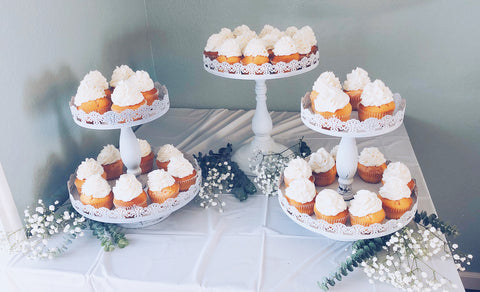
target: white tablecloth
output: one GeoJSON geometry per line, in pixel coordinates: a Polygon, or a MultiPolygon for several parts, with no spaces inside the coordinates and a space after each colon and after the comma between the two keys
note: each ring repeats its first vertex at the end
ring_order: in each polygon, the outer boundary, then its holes
{"type": "MultiPolygon", "coordinates": [[[[281,209],[277,197],[268,197],[258,194],[241,203],[231,195],[220,195],[226,203],[224,214],[212,209],[204,210],[192,202],[156,225],[141,229],[127,229],[130,246],[107,253],[102,250],[98,242],[90,233],[73,243],[66,255],[51,261],[32,261],[20,256],[0,256],[0,291],[321,291],[316,283],[329,274],[351,253],[351,243],[334,241],[302,228],[288,218],[281,209]]],[[[251,140],[253,134],[250,126],[254,111],[171,109],[164,117],[143,126],[136,132],[138,138],[147,139],[154,147],[170,143],[191,154],[221,147],[230,141],[236,149],[243,143],[251,140]]],[[[388,160],[405,162],[417,182],[419,197],[419,209],[434,212],[434,207],[404,126],[389,134],[377,138],[357,139],[358,151],[368,146],[378,146],[388,160]]],[[[299,117],[299,113],[273,112],[271,116],[274,123],[273,136],[277,142],[290,146],[303,136],[313,150],[324,146],[328,151],[339,142],[339,138],[331,137],[316,133],[304,126],[299,117]]],[[[393,287],[385,284],[371,285],[363,272],[358,268],[336,286],[334,291],[396,291],[393,287]]],[[[432,264],[458,286],[458,291],[463,291],[463,286],[452,262],[435,260],[432,264]]]]}

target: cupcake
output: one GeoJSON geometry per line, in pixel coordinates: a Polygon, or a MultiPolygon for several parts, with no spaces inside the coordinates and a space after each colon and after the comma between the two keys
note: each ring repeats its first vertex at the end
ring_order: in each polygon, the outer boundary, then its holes
{"type": "Polygon", "coordinates": [[[314,84],[310,97],[312,106],[312,109],[314,113],[322,115],[325,119],[332,118],[336,118],[342,121],[349,121],[352,109],[352,108],[349,102],[349,97],[341,89],[329,85],[321,79],[319,78],[314,84]]]}
{"type": "Polygon", "coordinates": [[[80,201],[85,205],[90,205],[97,209],[102,208],[113,209],[113,196],[110,185],[108,183],[101,175],[97,174],[91,176],[86,179],[82,187],[82,191],[80,194],[80,201]]]}
{"type": "Polygon", "coordinates": [[[294,41],[297,49],[300,55],[300,59],[306,57],[310,57],[311,55],[316,53],[318,49],[317,45],[317,41],[314,33],[310,26],[304,26],[299,31],[298,29],[292,37],[294,41]]]}
{"type": "Polygon", "coordinates": [[[139,139],[136,140],[139,142],[141,158],[140,164],[141,172],[142,174],[150,172],[153,168],[154,154],[149,143],[145,140],[139,139]]]}
{"type": "Polygon", "coordinates": [[[375,147],[371,147],[367,148],[364,148],[360,154],[357,169],[359,175],[365,182],[372,183],[379,183],[382,179],[384,171],[387,167],[386,160],[383,154],[375,147]]]}
{"type": "Polygon", "coordinates": [[[135,175],[131,174],[122,174],[115,184],[113,188],[113,193],[114,197],[113,202],[114,206],[118,208],[129,208],[134,206],[145,207],[147,206],[147,196],[145,192],[142,187],[142,184],[136,179],[135,175]]]}
{"type": "Polygon", "coordinates": [[[401,180],[404,184],[408,186],[412,192],[415,186],[415,181],[412,179],[411,174],[407,166],[401,162],[396,162],[394,163],[389,163],[383,174],[382,179],[382,183],[385,184],[390,180],[393,178],[397,178],[401,180]]]}
{"type": "Polygon", "coordinates": [[[264,43],[261,39],[255,38],[251,39],[244,49],[243,54],[242,64],[247,65],[252,63],[257,65],[261,65],[269,62],[269,54],[266,48],[264,43]]]}
{"type": "Polygon", "coordinates": [[[311,154],[310,158],[308,162],[311,168],[313,173],[314,181],[315,185],[320,186],[326,186],[334,183],[336,176],[336,168],[335,161],[329,152],[328,152],[322,147],[315,152],[311,154]]]}
{"type": "Polygon", "coordinates": [[[147,105],[152,105],[154,101],[158,99],[159,95],[158,90],[154,87],[154,83],[149,74],[145,71],[139,70],[141,71],[136,71],[134,75],[130,78],[137,86],[141,93],[144,97],[147,103],[147,105]]]}
{"type": "Polygon", "coordinates": [[[280,30],[276,28],[272,28],[269,32],[263,35],[261,33],[260,37],[265,44],[267,50],[269,54],[270,59],[272,59],[274,54],[273,55],[273,50],[275,45],[278,40],[284,36],[284,35],[280,30]]]}
{"type": "Polygon", "coordinates": [[[162,169],[160,170],[154,170],[148,174],[148,194],[152,202],[152,203],[156,203],[161,204],[170,198],[174,198],[178,196],[179,192],[179,183],[168,173],[162,169]]]}
{"type": "Polygon", "coordinates": [[[229,64],[233,64],[241,62],[242,54],[240,46],[240,45],[237,40],[233,39],[226,39],[219,48],[218,50],[218,54],[217,61],[220,63],[226,62],[229,64]]]}
{"type": "MultiPolygon", "coordinates": [[[[294,60],[299,60],[299,54],[295,45],[295,43],[291,37],[287,36],[282,36],[275,44],[273,50],[273,56],[270,62],[274,65],[280,62],[288,63],[294,60]]],[[[288,69],[283,72],[290,72],[288,69]]]]}
{"type": "Polygon", "coordinates": [[[117,85],[119,81],[128,79],[136,73],[128,66],[126,65],[121,65],[120,67],[118,66],[117,65],[113,72],[111,77],[110,86],[112,89],[112,92],[117,85]]]}
{"type": "MultiPolygon", "coordinates": [[[[112,110],[118,113],[120,113],[128,109],[135,110],[139,108],[147,102],[136,84],[132,79],[129,79],[125,81],[119,81],[112,95],[112,110]]],[[[142,117],[137,115],[134,119],[135,121],[142,117]]],[[[118,122],[125,122],[122,120],[118,122]]]]}
{"type": "Polygon", "coordinates": [[[310,215],[314,214],[314,208],[316,192],[315,186],[309,179],[303,178],[298,178],[290,183],[288,187],[285,188],[285,196],[287,200],[290,205],[295,207],[300,213],[304,213],[310,215]]]}
{"type": "Polygon", "coordinates": [[[239,45],[242,52],[243,52],[247,45],[252,39],[257,38],[257,36],[255,32],[250,30],[248,31],[246,31],[236,37],[235,39],[239,45]]]}
{"type": "Polygon", "coordinates": [[[212,60],[216,59],[218,56],[218,50],[219,48],[223,43],[226,39],[232,39],[235,37],[234,36],[230,29],[226,28],[222,28],[220,32],[212,35],[208,38],[207,43],[204,49],[204,55],[212,60]]]}
{"type": "Polygon", "coordinates": [[[334,73],[330,71],[326,71],[320,74],[320,75],[315,82],[313,88],[318,87],[318,85],[323,84],[327,85],[331,87],[336,88],[341,90],[342,88],[340,81],[338,77],[336,77],[334,73]]]}
{"type": "Polygon", "coordinates": [[[312,170],[309,164],[304,159],[300,158],[296,158],[291,160],[290,160],[283,172],[284,176],[284,181],[286,189],[287,188],[291,182],[295,180],[300,178],[304,178],[309,180],[314,183],[314,178],[312,175],[312,170]]]}
{"type": "Polygon", "coordinates": [[[158,150],[157,155],[156,163],[159,169],[163,169],[165,170],[169,169],[167,168],[171,158],[175,156],[183,156],[182,152],[180,151],[174,146],[170,144],[165,144],[158,150]]]}
{"type": "Polygon", "coordinates": [[[102,165],[92,158],[88,158],[80,164],[76,172],[76,174],[75,185],[77,189],[79,194],[82,192],[82,186],[87,178],[91,176],[96,174],[100,175],[104,178],[106,179],[106,174],[102,165]]]}
{"type": "Polygon", "coordinates": [[[350,97],[350,101],[353,110],[357,110],[363,90],[366,85],[371,82],[367,72],[363,69],[358,67],[350,72],[352,73],[347,74],[347,78],[343,85],[343,89],[346,94],[350,97]]]}
{"type": "Polygon", "coordinates": [[[100,153],[98,154],[97,159],[98,163],[100,163],[104,169],[106,173],[106,180],[117,179],[123,172],[123,163],[121,158],[120,151],[113,145],[109,144],[109,145],[104,146],[100,153]]]}
{"type": "Polygon", "coordinates": [[[395,104],[393,99],[393,95],[391,91],[382,81],[377,79],[374,82],[366,84],[361,95],[361,100],[358,106],[358,110],[359,120],[363,121],[369,118],[375,118],[380,119],[387,115],[392,115],[395,108],[395,104]]]}
{"type": "Polygon", "coordinates": [[[349,211],[350,215],[351,225],[359,225],[368,226],[377,223],[381,223],[385,218],[385,212],[382,208],[382,202],[375,193],[367,190],[359,190],[354,196],[353,200],[350,202],[349,211]]]}
{"type": "Polygon", "coordinates": [[[78,108],[76,109],[82,110],[86,113],[95,112],[102,114],[109,111],[112,103],[110,99],[110,92],[108,83],[106,79],[99,71],[95,70],[96,71],[90,71],[83,79],[80,83],[76,94],[74,98],[74,105],[78,108]]]}
{"type": "Polygon", "coordinates": [[[317,219],[323,220],[331,224],[338,223],[346,224],[348,217],[348,213],[347,206],[343,198],[339,193],[334,190],[330,189],[324,189],[318,193],[315,200],[314,211],[317,219]]]}
{"type": "Polygon", "coordinates": [[[196,182],[197,173],[190,162],[182,156],[177,155],[170,158],[170,162],[168,164],[167,170],[170,175],[175,179],[175,181],[179,183],[179,187],[180,191],[186,191],[196,182]]]}
{"type": "Polygon", "coordinates": [[[392,178],[384,185],[380,188],[379,193],[379,198],[381,199],[383,208],[385,211],[387,218],[394,219],[399,219],[405,212],[409,210],[413,202],[411,195],[411,190],[401,180],[396,178],[392,178]]]}

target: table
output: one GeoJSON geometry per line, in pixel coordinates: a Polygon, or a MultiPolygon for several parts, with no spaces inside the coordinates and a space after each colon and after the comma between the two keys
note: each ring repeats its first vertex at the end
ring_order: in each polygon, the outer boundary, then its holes
{"type": "MultiPolygon", "coordinates": [[[[127,229],[130,246],[108,253],[104,252],[95,238],[90,233],[73,243],[66,255],[51,261],[32,261],[20,256],[0,256],[0,291],[321,291],[316,283],[333,271],[351,252],[350,243],[331,240],[302,228],[288,218],[282,211],[276,198],[257,194],[242,203],[229,194],[220,196],[226,203],[223,214],[214,209],[204,210],[192,202],[159,224],[142,229],[127,229]]],[[[170,142],[189,154],[225,146],[230,141],[236,149],[254,137],[249,124],[255,111],[216,109],[205,110],[173,108],[163,117],[154,122],[142,126],[136,133],[138,138],[146,139],[156,147],[170,142]]],[[[401,127],[392,133],[379,137],[357,140],[359,152],[365,147],[378,146],[388,159],[404,162],[410,169],[413,177],[417,179],[419,208],[430,213],[435,211],[432,201],[405,128],[401,127]]],[[[339,138],[326,136],[313,132],[303,125],[297,112],[271,112],[274,127],[272,135],[277,142],[290,146],[303,136],[313,150],[324,146],[328,151],[339,142],[339,138]]],[[[371,285],[362,270],[357,269],[335,286],[334,291],[397,291],[392,286],[384,284],[371,285]]],[[[458,291],[463,291],[463,286],[452,261],[433,260],[432,264],[458,286],[458,291]]]]}

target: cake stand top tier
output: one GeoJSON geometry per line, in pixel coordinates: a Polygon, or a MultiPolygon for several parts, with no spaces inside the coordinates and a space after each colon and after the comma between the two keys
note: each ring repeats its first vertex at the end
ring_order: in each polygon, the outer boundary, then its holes
{"type": "Polygon", "coordinates": [[[318,50],[315,54],[311,54],[309,57],[305,57],[298,61],[294,60],[288,63],[282,62],[275,64],[267,63],[260,65],[253,64],[244,65],[240,63],[230,64],[225,62],[219,63],[216,59],[212,60],[204,55],[203,57],[204,69],[208,72],[212,74],[226,78],[247,80],[272,79],[277,79],[289,77],[305,73],[312,70],[318,66],[319,62],[319,53],[318,50]]]}
{"type": "Polygon", "coordinates": [[[166,87],[155,81],[154,87],[158,90],[159,95],[158,100],[155,100],[151,106],[144,105],[135,110],[128,109],[120,113],[109,111],[103,114],[100,114],[96,112],[86,113],[82,110],[78,110],[74,104],[74,97],[72,97],[69,104],[73,119],[75,123],[84,128],[105,130],[118,129],[125,127],[131,127],[143,124],[154,120],[164,115],[168,110],[170,105],[168,91],[166,87]]]}
{"type": "Polygon", "coordinates": [[[306,126],[315,131],[327,135],[341,137],[370,137],[382,135],[391,132],[401,126],[404,118],[406,103],[405,99],[401,98],[400,94],[396,93],[393,96],[395,104],[395,109],[393,115],[388,115],[380,119],[372,118],[362,121],[358,120],[358,111],[352,111],[351,119],[345,122],[343,122],[336,118],[325,119],[321,114],[315,114],[312,110],[310,98],[310,92],[307,92],[305,96],[301,99],[301,117],[302,121],[306,126]]]}

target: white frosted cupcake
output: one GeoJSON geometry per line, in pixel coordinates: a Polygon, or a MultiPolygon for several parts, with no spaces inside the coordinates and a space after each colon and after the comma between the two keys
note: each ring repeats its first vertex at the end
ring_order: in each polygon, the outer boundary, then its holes
{"type": "Polygon", "coordinates": [[[269,57],[273,57],[273,49],[277,41],[285,35],[277,28],[273,28],[267,33],[262,35],[261,33],[260,37],[265,44],[266,47],[269,53],[269,57]]]}
{"type": "Polygon", "coordinates": [[[79,194],[82,192],[82,186],[87,178],[94,175],[101,175],[105,180],[106,178],[106,174],[102,165],[92,158],[87,158],[80,164],[76,172],[76,174],[75,185],[77,189],[79,194]]]}
{"type": "Polygon", "coordinates": [[[76,94],[74,98],[74,104],[78,109],[82,110],[86,113],[95,112],[102,114],[110,110],[112,103],[110,99],[110,92],[108,83],[106,79],[99,71],[95,70],[96,71],[91,71],[85,75],[78,88],[76,94]]]}
{"type": "Polygon", "coordinates": [[[114,145],[110,144],[105,146],[104,146],[100,153],[99,153],[97,157],[97,161],[101,164],[104,169],[106,173],[106,180],[114,179],[118,178],[123,172],[123,163],[121,157],[120,152],[114,145]]]}
{"type": "Polygon", "coordinates": [[[348,213],[347,206],[343,198],[339,193],[334,190],[330,189],[324,189],[318,193],[315,200],[314,210],[317,219],[323,220],[331,224],[338,223],[345,224],[348,218],[348,213]]]}
{"type": "Polygon", "coordinates": [[[386,160],[384,156],[377,147],[368,147],[364,148],[360,154],[357,169],[359,176],[365,181],[369,183],[379,183],[382,179],[384,171],[387,167],[386,160]]]}
{"type": "Polygon", "coordinates": [[[352,73],[347,74],[347,78],[343,85],[343,89],[346,94],[350,97],[350,101],[353,110],[357,110],[360,102],[363,89],[367,84],[371,82],[367,72],[363,69],[358,67],[350,72],[352,73]]]}
{"type": "Polygon", "coordinates": [[[176,147],[171,144],[165,144],[158,150],[157,155],[156,163],[159,169],[162,169],[167,170],[167,168],[171,158],[175,156],[183,156],[182,152],[176,148],[176,147]]]}
{"type": "Polygon", "coordinates": [[[283,172],[284,176],[285,187],[287,188],[291,182],[295,180],[300,178],[304,178],[309,180],[313,183],[314,179],[312,175],[312,170],[308,162],[303,159],[299,157],[294,159],[290,160],[283,172]]]}
{"type": "Polygon", "coordinates": [[[82,187],[82,191],[80,194],[80,201],[85,205],[90,205],[96,208],[102,208],[112,209],[113,205],[113,195],[110,186],[106,180],[98,174],[88,177],[82,187]]]}
{"type": "Polygon", "coordinates": [[[170,198],[174,198],[178,196],[179,192],[179,183],[168,173],[162,169],[160,170],[154,170],[148,174],[148,194],[152,202],[155,203],[161,204],[170,198]]]}
{"type": "Polygon", "coordinates": [[[360,190],[354,195],[354,199],[350,203],[349,211],[350,215],[351,225],[359,225],[368,226],[375,223],[381,223],[385,218],[385,212],[382,207],[382,202],[378,196],[374,193],[370,191],[366,190],[360,190]]]}
{"type": "Polygon", "coordinates": [[[306,178],[298,178],[290,183],[289,186],[285,190],[285,196],[289,204],[295,207],[299,212],[311,215],[314,211],[314,208],[316,192],[315,185],[311,181],[306,178]]]}
{"type": "Polygon", "coordinates": [[[312,54],[315,54],[317,50],[318,49],[316,45],[317,43],[315,36],[313,32],[309,26],[306,26],[296,31],[292,37],[295,43],[297,49],[300,55],[300,60],[304,57],[308,57],[312,54]]]}
{"type": "Polygon", "coordinates": [[[241,61],[242,55],[242,50],[240,46],[240,43],[235,39],[226,39],[219,48],[218,50],[218,54],[217,61],[220,63],[226,62],[229,64],[233,64],[238,63],[241,61]]]}
{"type": "Polygon", "coordinates": [[[220,32],[216,34],[213,34],[208,38],[207,43],[204,49],[204,55],[212,60],[216,59],[218,56],[218,50],[223,43],[226,39],[232,39],[235,37],[229,28],[222,28],[220,32]]]}
{"type": "Polygon", "coordinates": [[[258,37],[254,31],[246,31],[240,35],[238,35],[235,39],[239,45],[242,52],[243,52],[245,48],[250,41],[251,40],[258,37]]]}
{"type": "Polygon", "coordinates": [[[167,168],[168,173],[178,182],[180,187],[180,191],[187,191],[190,187],[190,186],[194,184],[196,180],[197,173],[190,162],[186,159],[182,156],[174,156],[170,158],[170,162],[167,168]]]}
{"type": "Polygon", "coordinates": [[[113,188],[113,193],[114,197],[113,202],[116,208],[129,208],[134,206],[145,207],[147,206],[147,196],[143,188],[141,183],[136,179],[135,175],[131,174],[122,174],[118,180],[113,188]]]}
{"type": "Polygon", "coordinates": [[[141,171],[142,174],[150,172],[153,168],[153,162],[155,157],[150,145],[147,140],[138,139],[137,140],[139,144],[141,157],[140,165],[141,171]]]}
{"type": "Polygon", "coordinates": [[[116,66],[112,74],[110,83],[110,87],[115,88],[117,85],[119,81],[129,79],[132,75],[136,74],[134,72],[129,66],[125,65],[120,65],[122,66],[116,66]]]}
{"type": "Polygon", "coordinates": [[[387,218],[394,219],[398,219],[407,211],[408,211],[413,203],[411,196],[412,191],[400,179],[396,178],[392,178],[384,185],[380,188],[379,193],[380,198],[382,201],[382,206],[385,211],[387,218]]]}
{"type": "Polygon", "coordinates": [[[322,115],[325,119],[332,118],[337,118],[342,121],[346,121],[350,119],[352,108],[349,102],[350,98],[343,91],[337,87],[330,84],[334,80],[327,81],[319,77],[314,84],[310,97],[313,112],[322,115]]]}
{"type": "Polygon", "coordinates": [[[358,106],[358,110],[359,118],[360,122],[369,118],[375,118],[380,119],[387,115],[392,115],[395,109],[395,104],[393,99],[393,95],[391,91],[382,81],[377,79],[373,82],[369,83],[365,86],[361,95],[361,100],[358,106]]]}
{"type": "MultiPolygon", "coordinates": [[[[299,60],[300,57],[294,41],[291,37],[287,36],[282,36],[275,44],[273,48],[273,56],[271,59],[271,63],[274,65],[280,62],[288,63],[294,60],[299,60]]],[[[289,72],[289,70],[285,70],[284,72],[289,72]]]]}
{"type": "Polygon", "coordinates": [[[401,162],[395,162],[393,163],[389,163],[383,174],[382,179],[382,183],[385,184],[390,180],[394,178],[398,179],[404,184],[408,186],[411,191],[413,191],[415,184],[414,180],[412,179],[411,174],[407,166],[401,162]]]}
{"type": "Polygon", "coordinates": [[[265,44],[262,40],[257,38],[252,38],[246,46],[243,52],[242,64],[247,65],[253,63],[257,65],[261,65],[269,62],[269,54],[266,48],[265,44]]]}
{"type": "Polygon", "coordinates": [[[134,75],[129,78],[136,84],[136,85],[145,99],[147,103],[147,105],[152,105],[154,101],[158,99],[159,94],[157,89],[154,87],[154,83],[150,76],[148,72],[141,70],[137,71],[136,71],[134,75]]]}
{"type": "Polygon", "coordinates": [[[329,152],[328,152],[322,147],[315,152],[310,155],[309,164],[312,170],[315,185],[320,186],[327,186],[331,184],[335,181],[336,175],[336,166],[335,161],[329,152]]]}
{"type": "MultiPolygon", "coordinates": [[[[135,81],[130,78],[125,81],[123,80],[119,81],[112,95],[112,110],[115,112],[120,113],[128,109],[135,110],[146,104],[146,101],[135,81]]],[[[141,118],[141,116],[138,116],[133,119],[137,120],[141,118]]]]}

